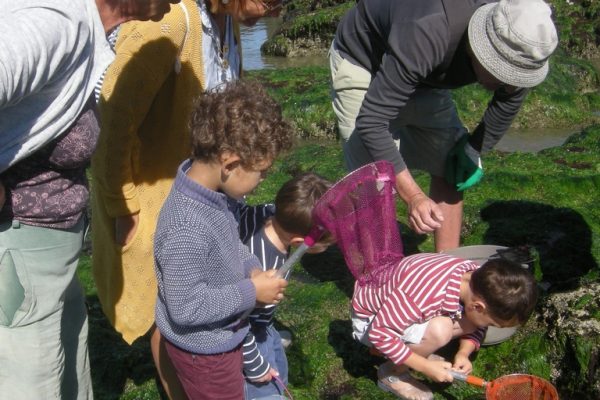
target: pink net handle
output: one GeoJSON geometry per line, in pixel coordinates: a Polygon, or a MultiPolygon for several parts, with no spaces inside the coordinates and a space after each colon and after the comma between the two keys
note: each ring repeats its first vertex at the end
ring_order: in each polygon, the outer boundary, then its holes
{"type": "Polygon", "coordinates": [[[338,182],[323,195],[313,210],[313,217],[316,223],[331,232],[344,256],[348,268],[361,285],[372,282],[382,283],[387,275],[403,256],[403,249],[397,224],[394,194],[395,175],[392,164],[386,161],[379,161],[364,166],[351,173],[338,182]]]}

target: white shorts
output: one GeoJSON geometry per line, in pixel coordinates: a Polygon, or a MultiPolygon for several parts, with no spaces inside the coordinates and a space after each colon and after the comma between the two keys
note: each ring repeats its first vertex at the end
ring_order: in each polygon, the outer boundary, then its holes
{"type": "MultiPolygon", "coordinates": [[[[352,309],[351,314],[353,333],[353,338],[363,344],[369,347],[373,347],[373,345],[368,338],[372,321],[375,317],[366,318],[358,317],[352,309]]],[[[403,342],[407,344],[417,344],[421,342],[427,328],[429,321],[425,321],[424,323],[413,324],[404,330],[404,334],[400,337],[403,342]]]]}

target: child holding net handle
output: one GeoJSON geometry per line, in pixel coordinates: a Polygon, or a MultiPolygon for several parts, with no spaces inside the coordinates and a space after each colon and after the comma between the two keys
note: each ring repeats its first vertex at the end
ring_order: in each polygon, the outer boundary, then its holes
{"type": "Polygon", "coordinates": [[[314,214],[315,222],[331,232],[339,247],[351,272],[357,280],[352,300],[353,338],[378,351],[388,360],[378,369],[379,387],[401,398],[414,400],[433,399],[433,394],[428,387],[410,375],[410,369],[421,372],[435,382],[452,382],[451,369],[468,374],[473,369],[469,357],[478,348],[488,326],[507,327],[524,323],[532,312],[537,298],[537,288],[533,276],[519,265],[504,259],[492,259],[480,267],[475,262],[442,254],[420,254],[404,257],[396,220],[392,188],[394,175],[392,165],[384,161],[367,165],[353,172],[326,193],[315,208],[314,214]],[[454,338],[460,338],[459,348],[452,363],[430,357],[434,352],[454,338]]]}
{"type": "MultiPolygon", "coordinates": [[[[274,204],[262,204],[253,206],[245,205],[240,206],[239,227],[241,240],[260,261],[263,271],[278,270],[283,266],[289,255],[290,248],[300,246],[313,226],[312,213],[314,205],[319,199],[333,184],[315,173],[307,172],[294,177],[282,185],[276,195],[274,204]]],[[[243,352],[245,383],[245,400],[283,398],[288,381],[288,365],[280,333],[275,328],[273,322],[279,300],[273,304],[257,307],[249,314],[250,330],[243,341],[243,352]]],[[[331,243],[331,235],[325,232],[307,251],[313,254],[325,251],[331,243]]]]}

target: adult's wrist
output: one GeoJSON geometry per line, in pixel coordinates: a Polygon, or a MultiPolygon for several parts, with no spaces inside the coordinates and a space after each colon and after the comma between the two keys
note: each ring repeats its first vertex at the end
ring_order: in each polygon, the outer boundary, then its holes
{"type": "Polygon", "coordinates": [[[428,197],[425,193],[421,192],[418,192],[411,195],[406,203],[409,207],[410,208],[413,204],[418,202],[422,200],[423,199],[427,199],[428,197]]]}
{"type": "Polygon", "coordinates": [[[396,174],[396,189],[400,198],[407,204],[409,204],[413,201],[421,196],[426,196],[414,180],[408,169],[405,169],[396,174]]]}

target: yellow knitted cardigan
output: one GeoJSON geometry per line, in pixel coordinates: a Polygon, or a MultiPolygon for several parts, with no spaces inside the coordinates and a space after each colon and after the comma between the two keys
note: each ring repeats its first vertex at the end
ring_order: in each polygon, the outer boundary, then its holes
{"type": "Polygon", "coordinates": [[[157,293],[153,256],[153,237],[159,211],[170,190],[178,166],[191,153],[188,123],[194,99],[205,87],[202,46],[202,25],[198,8],[194,0],[183,0],[189,20],[180,5],[172,5],[171,10],[161,21],[132,22],[122,25],[116,45],[116,59],[106,72],[99,108],[102,128],[96,152],[92,160],[92,209],[93,271],[99,299],[104,312],[117,331],[130,343],[147,332],[154,322],[154,309],[157,293]],[[115,217],[139,213],[139,225],[132,240],[124,248],[115,244],[114,225],[115,217]]]}

